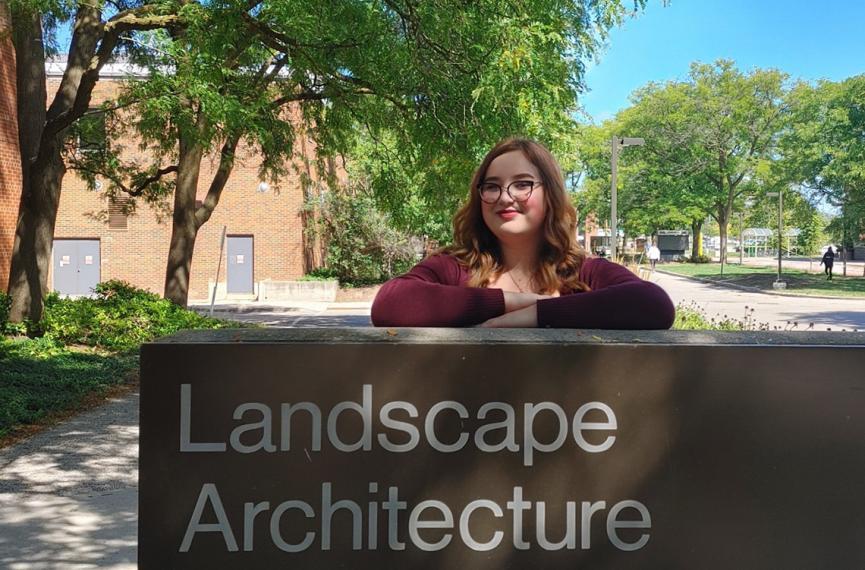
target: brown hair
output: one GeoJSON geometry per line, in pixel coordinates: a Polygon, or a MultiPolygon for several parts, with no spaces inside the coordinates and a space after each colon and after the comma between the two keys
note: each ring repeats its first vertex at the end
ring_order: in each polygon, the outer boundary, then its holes
{"type": "Polygon", "coordinates": [[[563,176],[556,160],[546,148],[537,142],[522,138],[508,138],[498,143],[484,158],[474,175],[471,183],[469,200],[454,216],[454,244],[442,250],[457,258],[459,262],[468,268],[470,274],[469,287],[487,287],[494,276],[500,275],[504,269],[501,251],[498,240],[484,222],[481,209],[481,202],[477,187],[485,178],[489,166],[496,157],[512,151],[520,151],[539,171],[544,191],[545,213],[542,232],[543,238],[537,266],[533,273],[533,280],[542,293],[587,291],[589,287],[579,279],[579,270],[587,254],[576,242],[576,212],[566,194],[563,176]]]}

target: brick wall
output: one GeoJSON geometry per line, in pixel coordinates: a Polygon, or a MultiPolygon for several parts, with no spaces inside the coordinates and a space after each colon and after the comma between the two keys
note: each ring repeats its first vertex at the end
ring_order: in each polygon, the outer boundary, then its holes
{"type": "MultiPolygon", "coordinates": [[[[189,294],[190,301],[208,299],[208,282],[214,279],[219,258],[220,238],[223,226],[227,226],[228,235],[252,235],[254,239],[254,281],[295,279],[303,275],[303,230],[301,216],[303,197],[300,178],[293,170],[280,183],[264,192],[259,191],[260,179],[257,172],[260,161],[252,149],[242,146],[238,151],[239,158],[213,215],[198,233],[191,271],[189,294]]],[[[160,214],[141,202],[136,213],[129,216],[126,229],[110,229],[106,220],[98,220],[99,213],[107,210],[108,205],[98,192],[89,191],[83,181],[70,171],[65,177],[54,239],[71,238],[99,238],[101,246],[101,280],[122,279],[160,294],[163,292],[165,269],[171,230],[170,209],[160,214]]],[[[203,199],[218,163],[216,156],[204,159],[199,184],[198,199],[203,199]]],[[[102,79],[94,90],[93,105],[113,96],[118,86],[114,80],[102,79]]],[[[129,148],[136,145],[126,141],[127,158],[145,158],[129,148]]],[[[227,276],[224,253],[219,280],[223,284],[227,276]]],[[[49,78],[49,94],[56,92],[57,78],[49,78]]],[[[297,152],[301,152],[302,146],[299,141],[294,145],[297,152]]],[[[314,147],[306,144],[306,152],[314,152],[314,147]]]]}
{"type": "Polygon", "coordinates": [[[0,290],[5,292],[7,288],[10,264],[21,191],[21,177],[17,122],[15,70],[15,54],[10,35],[11,27],[6,1],[0,0],[0,290]]]}

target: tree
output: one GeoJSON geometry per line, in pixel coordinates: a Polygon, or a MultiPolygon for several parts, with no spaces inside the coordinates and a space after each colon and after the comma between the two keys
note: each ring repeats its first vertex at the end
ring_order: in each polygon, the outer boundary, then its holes
{"type": "Polygon", "coordinates": [[[622,155],[623,171],[640,163],[635,172],[655,185],[651,202],[639,200],[644,208],[676,209],[698,235],[706,213],[715,219],[719,227],[722,261],[726,261],[727,230],[731,216],[749,190],[761,161],[770,161],[775,157],[779,137],[785,127],[788,110],[784,74],[774,70],[756,70],[746,74],[739,72],[731,61],[721,60],[712,65],[693,63],[688,81],[648,85],[633,95],[633,105],[617,115],[620,131],[646,138],[646,147],[630,150],[622,155]]]}
{"type": "Polygon", "coordinates": [[[859,75],[840,82],[821,81],[815,85],[800,82],[791,93],[792,126],[782,140],[782,153],[797,181],[817,198],[823,199],[840,210],[841,214],[830,223],[829,229],[835,239],[848,248],[865,234],[865,75],[859,75]]]}
{"type": "Polygon", "coordinates": [[[13,42],[17,63],[18,120],[23,182],[11,265],[8,291],[12,299],[10,321],[40,320],[46,293],[53,236],[63,177],[66,169],[62,156],[63,141],[67,130],[88,110],[93,90],[103,66],[118,52],[130,47],[129,37],[140,31],[161,28],[178,22],[179,2],[167,1],[148,2],[120,1],[69,2],[30,0],[13,0],[10,4],[12,18],[13,42]],[[45,67],[45,57],[55,43],[56,23],[69,21],[73,24],[64,75],[46,110],[47,93],[45,67]]]}
{"type": "MultiPolygon", "coordinates": [[[[262,174],[278,182],[297,136],[312,136],[321,157],[358,154],[358,149],[372,149],[371,157],[361,163],[361,175],[380,203],[393,209],[397,223],[412,224],[422,207],[428,207],[438,221],[455,206],[480,154],[505,134],[522,133],[565,147],[582,71],[581,56],[593,52],[600,33],[626,14],[621,1],[545,0],[522,5],[490,0],[470,3],[452,0],[419,3],[388,0],[382,2],[350,1],[303,2],[299,1],[258,2],[253,9],[239,2],[185,8],[186,26],[150,37],[149,79],[131,84],[125,98],[133,102],[140,119],[132,123],[139,137],[155,149],[155,162],[142,169],[121,162],[119,151],[102,164],[78,164],[82,172],[106,176],[112,183],[108,191],[153,200],[174,193],[172,240],[166,272],[165,297],[185,305],[196,235],[219,202],[242,139],[265,157],[262,174]],[[194,205],[202,158],[218,148],[220,165],[203,203],[194,205]],[[285,106],[293,103],[300,112],[298,120],[287,121],[285,106]],[[395,164],[381,169],[383,156],[395,164]]],[[[329,170],[323,161],[315,166],[325,180],[329,170]]]]}

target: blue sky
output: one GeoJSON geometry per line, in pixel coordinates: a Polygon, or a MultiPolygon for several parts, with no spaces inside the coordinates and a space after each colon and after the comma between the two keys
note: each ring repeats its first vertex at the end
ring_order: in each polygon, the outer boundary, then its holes
{"type": "Polygon", "coordinates": [[[580,103],[596,123],[602,121],[627,106],[629,93],[651,81],[686,79],[690,63],[694,61],[712,62],[720,58],[733,59],[740,69],[777,68],[795,78],[807,80],[825,79],[838,80],[865,72],[865,0],[672,0],[671,5],[664,7],[661,0],[650,0],[647,9],[611,32],[606,47],[589,67],[584,80],[591,91],[580,96],[580,103]]]}

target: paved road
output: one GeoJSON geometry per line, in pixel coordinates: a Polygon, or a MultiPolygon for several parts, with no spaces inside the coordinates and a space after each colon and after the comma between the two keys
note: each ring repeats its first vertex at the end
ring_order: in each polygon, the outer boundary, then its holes
{"type": "Polygon", "coordinates": [[[834,299],[780,295],[743,291],[706,283],[702,283],[676,276],[656,272],[652,280],[664,288],[676,304],[695,302],[711,317],[744,319],[746,312],[753,308],[753,319],[758,323],[768,323],[770,327],[792,328],[792,323],[798,323],[794,330],[808,330],[813,322],[813,330],[851,330],[856,329],[865,330],[865,298],[842,298],[834,299]]]}
{"type": "MultiPolygon", "coordinates": [[[[18,445],[0,452],[0,567],[15,570],[51,568],[105,568],[124,570],[136,568],[137,522],[138,393],[115,400],[18,445]]],[[[738,318],[744,316],[745,306],[755,307],[755,320],[785,327],[788,320],[800,322],[799,329],[808,328],[805,323],[814,322],[816,329],[865,327],[865,300],[789,297],[739,291],[695,282],[679,277],[656,273],[653,279],[668,291],[675,302],[696,302],[710,313],[738,318]]],[[[339,311],[327,310],[327,305],[306,306],[292,310],[288,307],[267,307],[264,311],[245,306],[245,312],[218,312],[219,316],[261,323],[271,326],[305,327],[320,326],[366,326],[369,321],[368,304],[342,305],[339,311]]]]}

